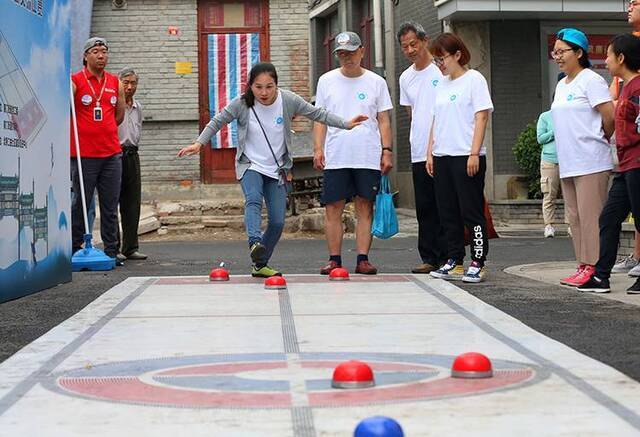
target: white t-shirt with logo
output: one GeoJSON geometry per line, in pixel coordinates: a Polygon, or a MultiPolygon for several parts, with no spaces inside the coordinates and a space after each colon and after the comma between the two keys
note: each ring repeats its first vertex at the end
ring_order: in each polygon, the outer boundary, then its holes
{"type": "Polygon", "coordinates": [[[560,80],[556,86],[555,97],[551,108],[560,174],[561,178],[572,177],[596,173],[613,169],[613,162],[610,147],[605,137],[602,125],[602,117],[595,107],[601,104],[612,100],[609,91],[608,86],[604,78],[590,69],[584,69],[568,84],[565,79],[560,80]]]}
{"type": "Polygon", "coordinates": [[[331,112],[348,120],[360,114],[368,115],[369,119],[356,128],[350,130],[328,127],[325,143],[325,169],[351,168],[380,169],[381,147],[381,138],[377,119],[378,113],[386,111],[393,108],[386,82],[383,78],[368,70],[356,78],[350,78],[343,75],[339,68],[323,74],[318,81],[316,96],[316,106],[325,108],[331,112]]]}
{"type": "MultiPolygon", "coordinates": [[[[436,100],[434,108],[434,142],[432,152],[434,156],[461,156],[470,155],[475,125],[475,113],[485,110],[493,111],[493,105],[487,82],[483,75],[476,70],[470,69],[461,76],[453,80],[447,75],[437,87],[436,100]]],[[[482,145],[479,154],[486,155],[486,148],[482,145]]]]}
{"type": "Polygon", "coordinates": [[[444,77],[438,68],[434,64],[430,64],[425,68],[418,71],[413,65],[406,69],[401,75],[399,79],[400,95],[400,104],[404,106],[410,106],[412,110],[411,127],[410,131],[411,161],[413,163],[426,161],[427,149],[433,118],[433,107],[435,103],[436,92],[436,88],[444,77]]]}
{"type": "MultiPolygon", "coordinates": [[[[278,167],[270,150],[267,142],[253,111],[250,110],[249,122],[244,153],[251,162],[250,169],[272,178],[278,179],[278,167]]],[[[256,113],[260,120],[275,154],[279,164],[283,164],[283,156],[286,151],[284,141],[283,100],[279,90],[275,102],[268,106],[263,105],[256,100],[254,107],[256,113]]]]}

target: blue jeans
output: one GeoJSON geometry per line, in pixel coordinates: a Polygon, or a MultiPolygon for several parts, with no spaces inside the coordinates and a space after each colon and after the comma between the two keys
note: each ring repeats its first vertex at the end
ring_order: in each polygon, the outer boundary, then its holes
{"type": "Polygon", "coordinates": [[[284,226],[287,194],[285,185],[279,185],[277,180],[263,175],[253,170],[246,170],[240,182],[245,198],[245,225],[248,238],[249,248],[255,243],[260,241],[265,247],[267,252],[264,262],[268,262],[281,236],[284,226]],[[267,207],[268,223],[264,235],[261,231],[261,214],[263,198],[267,207]]]}

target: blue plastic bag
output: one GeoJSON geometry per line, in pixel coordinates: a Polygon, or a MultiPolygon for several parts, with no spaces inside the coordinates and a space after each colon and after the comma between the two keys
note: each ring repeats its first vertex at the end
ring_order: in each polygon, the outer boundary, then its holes
{"type": "Polygon", "coordinates": [[[383,175],[381,179],[379,192],[376,197],[372,227],[372,235],[381,239],[387,239],[398,233],[398,222],[395,208],[393,202],[392,194],[390,192],[390,187],[389,180],[387,175],[383,175]]]}

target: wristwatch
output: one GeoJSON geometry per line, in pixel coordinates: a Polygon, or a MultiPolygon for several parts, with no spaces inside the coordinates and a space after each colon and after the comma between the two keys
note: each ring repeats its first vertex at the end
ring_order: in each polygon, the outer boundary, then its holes
{"type": "Polygon", "coordinates": [[[382,147],[382,151],[386,151],[385,150],[390,152],[391,154],[393,151],[394,150],[390,147],[382,147]]]}

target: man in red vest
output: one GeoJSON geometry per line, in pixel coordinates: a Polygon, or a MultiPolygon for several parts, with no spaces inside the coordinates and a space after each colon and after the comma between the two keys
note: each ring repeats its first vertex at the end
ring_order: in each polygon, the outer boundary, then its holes
{"type": "MultiPolygon", "coordinates": [[[[122,166],[121,161],[121,149],[118,134],[118,125],[122,122],[125,112],[125,102],[124,93],[117,76],[105,71],[108,60],[108,45],[104,38],[94,37],[87,40],[84,45],[83,68],[71,76],[76,112],[86,205],[89,205],[96,187],[99,198],[101,233],[105,255],[115,258],[118,251],[117,231],[118,227],[117,210],[120,193],[122,166]]],[[[74,253],[81,248],[85,231],[83,216],[79,174],[76,159],[75,136],[71,134],[71,165],[72,185],[74,194],[72,205],[72,245],[74,253]]],[[[120,260],[117,265],[123,265],[120,260]]]]}

